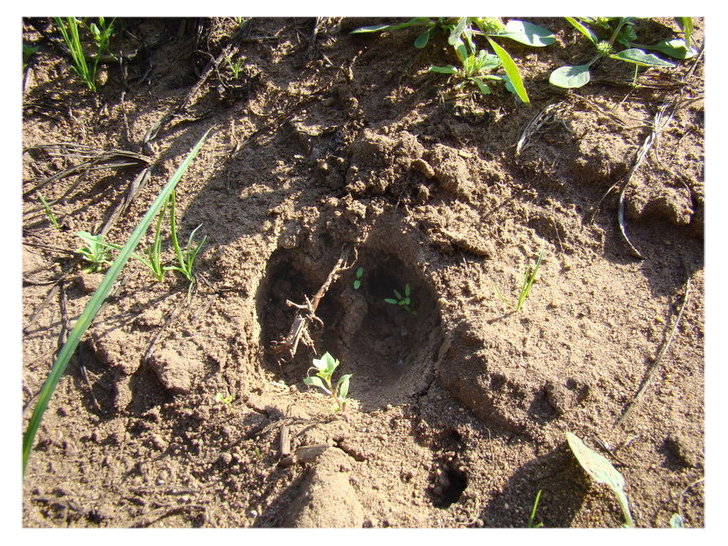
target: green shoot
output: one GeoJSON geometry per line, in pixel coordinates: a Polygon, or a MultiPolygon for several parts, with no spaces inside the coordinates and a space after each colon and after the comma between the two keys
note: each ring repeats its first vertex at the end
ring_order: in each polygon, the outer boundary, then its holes
{"type": "Polygon", "coordinates": [[[637,67],[658,67],[673,68],[674,64],[646,51],[653,50],[677,59],[686,59],[694,56],[697,52],[691,42],[692,32],[692,23],[690,18],[679,18],[679,24],[683,30],[684,38],[679,38],[664,40],[651,45],[636,43],[637,38],[636,21],[634,17],[617,17],[583,18],[566,17],[565,19],[579,32],[590,41],[596,50],[596,54],[585,64],[570,66],[562,66],[551,73],[549,80],[552,85],[568,89],[582,87],[591,80],[590,67],[602,59],[613,59],[633,64],[637,67]],[[589,26],[610,34],[608,39],[601,39],[597,31],[589,26]],[[617,45],[625,47],[620,51],[615,51],[617,45]]]}
{"type": "Polygon", "coordinates": [[[625,527],[635,527],[635,523],[630,512],[628,500],[624,491],[625,482],[624,478],[605,457],[597,453],[584,444],[582,440],[570,432],[566,432],[566,437],[568,444],[579,463],[589,476],[598,483],[607,485],[614,492],[621,507],[625,520],[625,527]]]}
{"type": "Polygon", "coordinates": [[[141,259],[137,255],[137,259],[139,259],[151,270],[157,281],[163,281],[165,270],[161,262],[161,247],[162,243],[161,232],[161,227],[167,208],[168,202],[165,202],[159,213],[155,228],[155,233],[153,243],[147,250],[147,254],[148,260],[141,259]]]}
{"type": "Polygon", "coordinates": [[[215,395],[216,402],[217,401],[228,406],[232,404],[233,398],[234,398],[232,394],[229,394],[225,395],[219,392],[215,395]]]}
{"type": "Polygon", "coordinates": [[[535,522],[537,510],[540,499],[543,490],[539,490],[536,495],[529,518],[527,524],[527,528],[539,528],[543,526],[542,521],[537,524],[535,522]]]}
{"type": "Polygon", "coordinates": [[[54,391],[78,345],[82,337],[93,321],[107,297],[123,268],[156,215],[167,199],[198,153],[208,136],[209,130],[200,139],[169,180],[148,210],[112,264],[95,293],[92,296],[69,334],[66,342],[59,353],[43,386],[38,394],[37,401],[24,434],[22,452],[22,470],[24,476],[36,434],[54,391]]]}
{"type": "Polygon", "coordinates": [[[516,312],[520,311],[526,299],[527,298],[534,283],[537,279],[538,274],[542,262],[543,254],[543,248],[540,252],[535,265],[529,265],[526,271],[521,289],[515,309],[516,312]]]}
{"type": "Polygon", "coordinates": [[[233,62],[231,56],[227,55],[225,58],[228,67],[234,79],[238,79],[240,73],[243,66],[243,60],[239,59],[233,62]]]}
{"type": "Polygon", "coordinates": [[[195,244],[194,240],[195,236],[201,225],[194,229],[191,233],[184,249],[179,244],[176,221],[176,192],[172,192],[170,198],[170,227],[171,225],[170,237],[179,265],[166,267],[166,269],[180,272],[193,284],[194,280],[193,268],[196,257],[207,240],[207,236],[204,236],[200,242],[195,244]]]}
{"type": "Polygon", "coordinates": [[[89,25],[89,29],[92,35],[97,51],[97,57],[104,55],[109,53],[109,42],[114,30],[113,24],[115,20],[113,20],[107,24],[104,17],[98,17],[98,23],[92,23],[89,25]]]}
{"type": "Polygon", "coordinates": [[[363,267],[359,267],[355,272],[355,279],[353,282],[353,290],[357,290],[361,287],[363,274],[364,274],[364,269],[363,267]]]}
{"type": "Polygon", "coordinates": [[[54,19],[59,30],[70,52],[74,70],[93,93],[97,92],[96,81],[96,76],[97,60],[91,66],[87,61],[80,38],[78,22],[75,17],[66,17],[64,22],[62,18],[56,17],[54,19]]]}
{"type": "Polygon", "coordinates": [[[37,192],[40,201],[44,209],[46,215],[53,228],[57,230],[62,229],[53,211],[48,203],[40,192],[37,192]]]}
{"type": "Polygon", "coordinates": [[[103,241],[103,235],[93,235],[85,231],[81,231],[76,233],[86,244],[85,246],[76,250],[88,264],[84,269],[85,272],[97,272],[105,266],[112,264],[110,250],[113,246],[103,241]]]}
{"type": "Polygon", "coordinates": [[[352,374],[346,374],[341,376],[334,387],[332,383],[333,374],[340,362],[327,352],[319,359],[313,359],[313,367],[309,369],[309,373],[312,369],[316,369],[316,373],[313,377],[308,375],[304,380],[305,385],[316,386],[325,391],[335,402],[337,411],[343,411],[348,403],[348,396],[349,384],[352,374]]]}
{"type": "Polygon", "coordinates": [[[406,283],[403,296],[396,288],[393,291],[395,298],[385,298],[384,301],[390,304],[396,305],[402,307],[409,313],[413,315],[418,314],[409,306],[412,304],[411,291],[410,283],[406,283]]]}

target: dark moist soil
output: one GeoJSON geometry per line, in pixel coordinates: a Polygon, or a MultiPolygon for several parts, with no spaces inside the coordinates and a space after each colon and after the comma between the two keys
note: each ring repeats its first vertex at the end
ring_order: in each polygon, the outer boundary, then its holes
{"type": "MultiPolygon", "coordinates": [[[[523,105],[497,84],[490,96],[454,91],[446,76],[428,72],[428,66],[454,62],[443,35],[419,51],[412,46],[418,29],[378,35],[351,35],[350,30],[382,19],[252,19],[240,27],[234,18],[214,19],[118,19],[111,47],[126,59],[101,66],[104,85],[92,95],[71,71],[50,19],[23,20],[23,41],[39,47],[24,75],[23,128],[23,381],[24,427],[62,340],[100,282],[101,273],[83,273],[77,231],[104,232],[108,241],[123,244],[175,168],[208,128],[212,134],[178,187],[178,220],[183,242],[197,225],[207,241],[197,260],[195,287],[173,272],[158,283],[140,262],[131,260],[67,369],[45,415],[24,480],[24,527],[525,527],[536,492],[541,491],[537,520],[548,527],[618,527],[622,511],[610,490],[589,480],[565,444],[570,430],[614,463],[625,479],[630,506],[639,527],[666,527],[675,512],[691,527],[704,526],[704,438],[703,63],[684,60],[675,68],[641,70],[635,88],[630,66],[606,60],[595,68],[592,83],[571,93],[548,85],[550,70],[590,58],[589,44],[561,19],[532,20],[554,31],[558,42],[544,49],[507,44],[522,69],[532,105],[523,105]],[[302,383],[313,360],[327,351],[341,361],[338,374],[352,373],[347,410],[337,413],[324,393],[302,383]],[[619,233],[616,192],[604,193],[627,176],[662,104],[678,105],[624,192],[626,234],[644,259],[638,259],[619,233]],[[323,285],[342,253],[350,265],[329,286],[292,360],[279,350],[298,311],[323,285]],[[522,310],[513,311],[525,272],[542,250],[544,260],[522,310]],[[85,160],[78,146],[93,158],[108,153],[101,169],[84,168],[44,181],[85,160]],[[651,381],[628,415],[620,422],[668,340],[672,339],[651,381]],[[61,229],[53,229],[38,200],[38,189],[52,205],[61,229]],[[383,301],[410,284],[410,309],[383,301]],[[548,107],[545,123],[524,134],[531,119],[548,107]],[[360,289],[352,287],[357,267],[365,268],[360,289]],[[223,58],[241,62],[237,79],[223,58]],[[137,182],[143,182],[129,205],[121,207],[137,182]]],[[[656,40],[674,35],[674,21],[666,19],[642,29],[656,40]]],[[[164,259],[175,260],[165,230],[164,259]]],[[[697,20],[695,38],[702,45],[702,21],[697,20]]]]}

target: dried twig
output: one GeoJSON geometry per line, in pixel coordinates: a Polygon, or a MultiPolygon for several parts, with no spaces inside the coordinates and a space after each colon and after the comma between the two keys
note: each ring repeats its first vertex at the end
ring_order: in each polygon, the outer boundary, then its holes
{"type": "Polygon", "coordinates": [[[283,354],[282,361],[289,361],[295,356],[298,345],[302,337],[308,336],[307,329],[308,323],[313,320],[321,322],[315,314],[319,304],[329,288],[338,277],[341,272],[352,267],[357,258],[357,252],[354,248],[354,258],[351,263],[345,263],[349,253],[343,249],[338,260],[322,285],[311,300],[306,299],[306,303],[302,305],[288,302],[291,306],[297,307],[298,309],[290,329],[286,337],[279,341],[274,341],[274,351],[283,354]]]}
{"type": "Polygon", "coordinates": [[[532,118],[523,130],[519,139],[516,145],[516,155],[518,155],[531,145],[531,141],[537,132],[544,126],[555,122],[558,116],[565,111],[565,105],[562,103],[553,103],[548,105],[532,118]]]}
{"type": "Polygon", "coordinates": [[[683,314],[688,299],[690,287],[690,281],[689,277],[686,283],[682,302],[675,321],[670,329],[669,333],[658,354],[647,373],[638,392],[615,423],[615,425],[620,425],[631,413],[636,405],[642,397],[651,383],[668,348],[671,343],[683,314]]]}

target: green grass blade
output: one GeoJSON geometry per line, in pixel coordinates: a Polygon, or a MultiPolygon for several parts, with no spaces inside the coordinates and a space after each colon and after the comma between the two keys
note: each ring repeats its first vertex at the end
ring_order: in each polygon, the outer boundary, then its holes
{"type": "Polygon", "coordinates": [[[517,66],[507,51],[500,46],[494,41],[488,37],[488,41],[501,62],[510,82],[514,89],[516,94],[524,104],[531,104],[517,66]]]}
{"type": "Polygon", "coordinates": [[[22,460],[23,476],[25,473],[35,437],[51,397],[82,337],[96,316],[121,271],[156,215],[188,168],[209,135],[210,129],[205,133],[173,175],[168,181],[112,264],[98,288],[87,304],[58,355],[49,374],[38,396],[38,400],[30,419],[23,439],[22,460]]]}
{"type": "Polygon", "coordinates": [[[596,47],[599,42],[599,37],[595,33],[585,26],[580,23],[579,21],[572,17],[564,17],[568,22],[581,33],[596,47]]]}

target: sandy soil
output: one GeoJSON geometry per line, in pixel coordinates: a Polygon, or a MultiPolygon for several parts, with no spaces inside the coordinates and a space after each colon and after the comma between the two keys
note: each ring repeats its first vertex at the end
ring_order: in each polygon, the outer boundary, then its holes
{"type": "MultiPolygon", "coordinates": [[[[633,87],[631,69],[622,63],[602,63],[588,86],[568,93],[548,85],[550,70],[588,56],[587,44],[561,19],[532,20],[555,32],[558,43],[543,49],[507,46],[522,68],[532,103],[525,107],[500,86],[490,96],[454,92],[444,75],[427,72],[429,65],[453,62],[443,37],[419,51],[412,46],[416,29],[378,35],[350,35],[351,30],[380,20],[334,19],[254,19],[243,25],[224,19],[118,19],[114,45],[127,61],[104,65],[106,84],[93,96],[71,71],[48,19],[24,20],[24,41],[39,46],[25,75],[23,114],[23,396],[25,424],[60,344],[103,276],[82,271],[77,231],[104,232],[108,241],[123,244],[167,179],[206,130],[212,134],[177,189],[179,225],[184,240],[197,225],[207,241],[196,263],[196,285],[171,272],[159,283],[140,262],[130,261],[57,388],[38,434],[23,486],[23,526],[33,527],[525,527],[536,492],[542,491],[537,520],[547,527],[618,527],[622,514],[610,490],[591,481],[570,453],[564,434],[572,431],[622,472],[636,524],[641,527],[666,527],[675,512],[691,527],[704,526],[704,437],[703,64],[686,61],[671,70],[646,70],[633,87]],[[327,351],[342,362],[337,374],[353,373],[347,410],[337,413],[323,393],[302,383],[314,359],[327,351]],[[643,259],[638,259],[619,232],[616,193],[604,194],[628,175],[662,105],[675,113],[632,176],[625,192],[627,236],[643,259]],[[342,256],[347,266],[328,287],[292,359],[279,349],[301,304],[315,295],[342,256]],[[538,279],[520,312],[513,309],[525,271],[544,252],[538,279]],[[53,177],[84,160],[74,145],[118,163],[53,177]],[[410,285],[411,311],[383,301],[410,285]],[[52,227],[38,200],[38,189],[52,205],[61,229],[52,227]],[[532,119],[547,109],[537,130],[523,133],[532,119]],[[656,362],[656,371],[642,396],[634,398],[656,362]],[[135,182],[143,182],[130,204],[123,206],[135,182]],[[237,79],[224,59],[240,60],[237,79]],[[359,290],[352,287],[358,267],[364,268],[359,290]]],[[[673,33],[673,21],[646,30],[673,33]]],[[[696,40],[702,45],[702,21],[697,21],[696,40]]],[[[175,258],[165,241],[165,260],[175,258]]]]}

